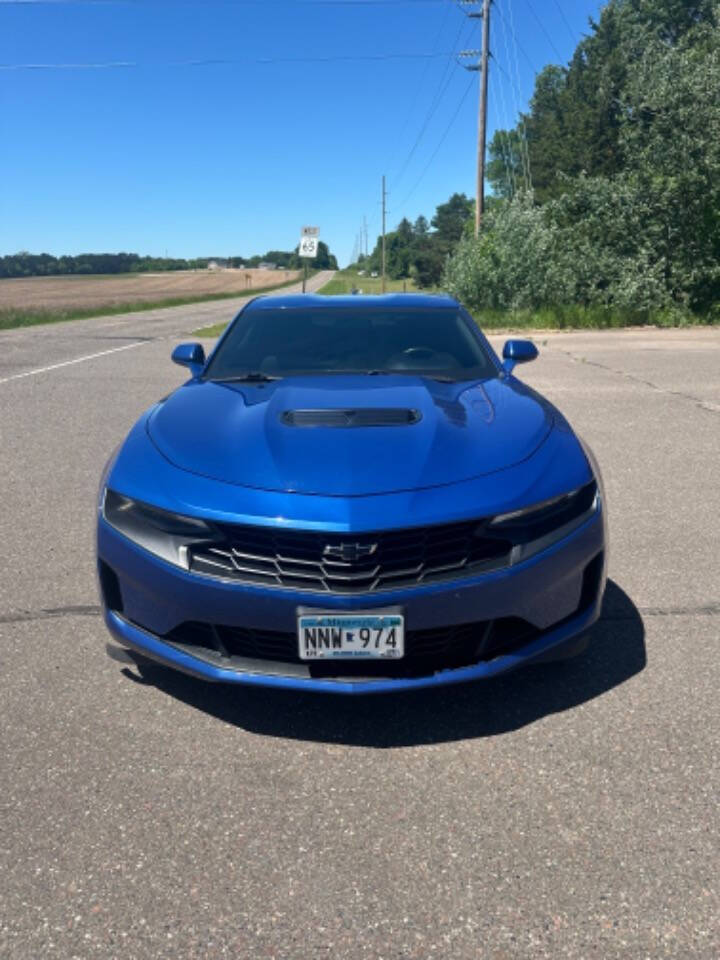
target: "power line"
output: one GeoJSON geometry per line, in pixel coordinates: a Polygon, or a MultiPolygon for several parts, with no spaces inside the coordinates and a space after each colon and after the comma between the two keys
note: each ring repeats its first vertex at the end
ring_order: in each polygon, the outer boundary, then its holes
{"type": "Polygon", "coordinates": [[[505,54],[508,69],[513,73],[513,65],[515,78],[510,78],[511,89],[514,101],[514,105],[518,118],[516,125],[519,131],[520,140],[519,145],[520,159],[522,167],[522,175],[525,189],[530,189],[532,184],[531,177],[529,153],[527,143],[526,129],[520,103],[522,99],[517,51],[518,46],[514,28],[511,0],[508,0],[508,10],[511,21],[510,25],[501,15],[501,21],[505,54]],[[513,37],[513,62],[510,56],[510,46],[508,40],[508,32],[513,37]]]}
{"type": "MultiPolygon", "coordinates": [[[[411,148],[398,172],[391,180],[394,187],[400,182],[412,159],[449,86],[452,79],[451,61],[447,61],[444,67],[440,81],[425,118],[411,148]]],[[[466,21],[462,20],[454,42],[455,48],[459,44],[463,30],[466,26],[466,21]]]]}
{"type": "Polygon", "coordinates": [[[525,0],[526,4],[530,10],[534,18],[538,24],[542,32],[548,41],[559,61],[561,64],[563,62],[563,58],[554,42],[551,35],[547,30],[542,20],[536,11],[531,1],[532,0],[525,0]]]}
{"type": "MultiPolygon", "coordinates": [[[[517,187],[514,167],[512,163],[513,153],[510,137],[511,122],[512,118],[505,97],[503,83],[497,83],[501,110],[494,110],[500,121],[497,129],[501,131],[501,139],[500,143],[512,198],[517,191],[517,187]],[[502,143],[502,131],[505,135],[505,144],[502,143]]],[[[512,82],[511,78],[507,75],[497,59],[493,56],[492,63],[512,82]]]]}
{"type": "Polygon", "coordinates": [[[578,43],[578,38],[576,33],[571,26],[564,12],[559,0],[554,0],[555,6],[556,6],[565,25],[574,43],[578,43]]]}
{"type": "Polygon", "coordinates": [[[158,67],[200,67],[251,64],[260,65],[291,64],[312,64],[366,62],[375,62],[397,60],[409,60],[433,58],[446,58],[451,61],[455,54],[437,53],[396,53],[392,54],[355,54],[306,57],[219,58],[206,58],[160,61],[144,61],[126,60],[88,62],[0,63],[0,70],[53,70],[120,69],[158,67]]]}
{"type": "Polygon", "coordinates": [[[450,84],[452,76],[452,72],[448,73],[448,69],[449,61],[445,68],[438,93],[432,102],[430,107],[415,139],[411,148],[397,174],[393,177],[392,182],[394,186],[400,182],[411,161],[443,98],[450,84]]]}
{"type": "MultiPolygon", "coordinates": [[[[414,85],[414,92],[411,105],[405,112],[405,119],[401,129],[398,133],[398,140],[401,141],[403,137],[418,100],[420,90],[424,87],[427,77],[431,61],[429,59],[425,64],[420,81],[414,85]]],[[[439,48],[442,34],[451,9],[451,4],[447,2],[444,6],[444,15],[436,36],[435,51],[439,48]]]]}
{"type": "Polygon", "coordinates": [[[524,56],[528,64],[535,74],[539,73],[541,71],[520,43],[515,33],[514,26],[511,28],[504,16],[500,5],[498,4],[495,8],[503,23],[511,32],[513,40],[521,54],[524,56]]]}
{"type": "MultiPolygon", "coordinates": [[[[515,79],[512,75],[513,71],[513,65],[511,60],[509,43],[508,38],[509,26],[501,14],[500,25],[502,29],[503,45],[505,54],[505,58],[510,75],[506,74],[510,82],[510,90],[513,101],[513,105],[518,118],[514,126],[519,128],[520,114],[521,114],[520,103],[521,96],[517,85],[515,79]]],[[[520,137],[519,149],[523,183],[527,190],[529,183],[527,169],[525,144],[521,132],[520,137]]],[[[496,59],[497,66],[505,73],[498,60],[496,59]]],[[[498,5],[497,12],[501,12],[498,5]]]]}
{"type": "Polygon", "coordinates": [[[474,78],[471,76],[460,101],[431,157],[419,177],[401,205],[404,208],[424,178],[431,166],[444,143],[467,98],[470,91],[474,84],[474,78]]]}

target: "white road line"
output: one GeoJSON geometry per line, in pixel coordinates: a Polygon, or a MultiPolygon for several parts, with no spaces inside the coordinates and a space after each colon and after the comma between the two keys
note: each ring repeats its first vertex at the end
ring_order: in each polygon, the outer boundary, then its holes
{"type": "MultiPolygon", "coordinates": [[[[33,376],[133,348],[166,339],[173,339],[177,334],[170,334],[136,342],[35,369],[11,375],[0,379],[0,385],[16,380],[33,376]]],[[[218,309],[218,301],[202,302],[205,309],[196,311],[198,316],[212,316],[218,309]]],[[[96,326],[94,330],[125,325],[136,321],[134,317],[128,320],[122,319],[116,320],[96,326]]],[[[311,279],[308,290],[315,293],[315,289],[327,281],[325,277],[316,277],[311,279]],[[314,280],[315,285],[311,286],[314,280]]],[[[301,285],[297,283],[296,288],[290,287],[278,292],[280,295],[294,293],[300,289],[301,285]]],[[[184,308],[158,308],[163,311],[185,309],[184,308]]],[[[252,298],[251,294],[245,297],[241,296],[237,298],[245,301],[252,298]]],[[[193,318],[193,324],[197,321],[193,318]]],[[[21,328],[24,330],[33,328],[21,328]]]]}
{"type": "Polygon", "coordinates": [[[0,379],[0,384],[6,383],[15,380],[40,374],[83,362],[118,352],[146,345],[154,341],[143,340],[141,341],[106,350],[32,370],[16,374],[0,379]]]}

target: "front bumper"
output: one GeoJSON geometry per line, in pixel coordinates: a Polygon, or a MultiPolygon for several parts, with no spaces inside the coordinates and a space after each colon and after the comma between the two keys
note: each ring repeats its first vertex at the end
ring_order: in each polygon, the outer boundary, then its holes
{"type": "Polygon", "coordinates": [[[108,596],[107,586],[101,590],[106,626],[120,645],[148,658],[205,680],[337,693],[365,693],[439,686],[499,675],[541,658],[589,630],[599,615],[605,580],[605,526],[602,505],[596,514],[566,538],[519,565],[448,582],[366,595],[340,596],[252,586],[191,574],[160,560],[123,537],[100,517],[98,525],[98,558],[116,576],[119,596],[108,596]],[[298,606],[338,611],[369,610],[390,605],[403,607],[407,631],[418,631],[519,617],[535,628],[535,636],[526,645],[490,659],[451,669],[440,668],[421,676],[364,678],[313,676],[306,664],[234,659],[225,663],[183,649],[164,638],[185,622],[209,622],[286,633],[295,631],[298,606]],[[587,572],[594,562],[596,572],[589,594],[587,572]]]}

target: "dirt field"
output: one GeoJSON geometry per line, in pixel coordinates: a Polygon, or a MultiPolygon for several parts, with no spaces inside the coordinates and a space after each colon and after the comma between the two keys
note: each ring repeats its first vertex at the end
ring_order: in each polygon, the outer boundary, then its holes
{"type": "Polygon", "coordinates": [[[210,294],[249,291],[281,284],[300,276],[299,271],[250,269],[246,270],[187,271],[140,274],[124,274],[113,276],[71,276],[0,279],[0,308],[33,308],[60,309],[83,308],[139,301],[162,301],[169,298],[192,297],[210,294]]]}

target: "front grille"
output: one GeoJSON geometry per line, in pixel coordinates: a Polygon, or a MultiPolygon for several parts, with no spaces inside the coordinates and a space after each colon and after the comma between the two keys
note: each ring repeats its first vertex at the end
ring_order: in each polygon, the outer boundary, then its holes
{"type": "Polygon", "coordinates": [[[438,670],[458,668],[494,658],[522,647],[539,635],[539,631],[521,618],[509,617],[491,621],[480,621],[446,627],[405,632],[405,657],[401,660],[321,661],[309,662],[301,661],[298,655],[298,641],[296,632],[281,632],[197,622],[184,622],[164,638],[196,656],[216,662],[246,660],[260,660],[306,666],[312,676],[412,677],[426,675],[438,670]]]}
{"type": "Polygon", "coordinates": [[[476,520],[453,524],[404,529],[357,535],[285,530],[262,527],[225,525],[218,527],[222,540],[194,545],[190,550],[190,569],[195,572],[257,584],[336,594],[365,593],[421,584],[470,574],[509,563],[512,542],[500,535],[488,537],[485,522],[476,520]]]}

